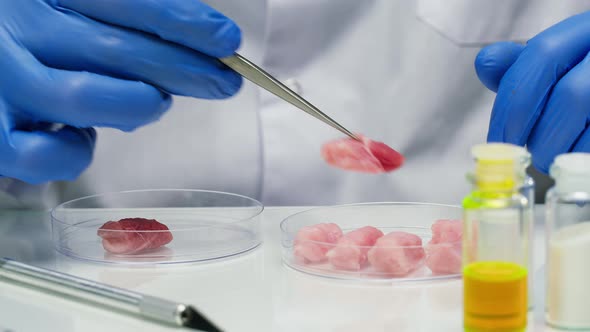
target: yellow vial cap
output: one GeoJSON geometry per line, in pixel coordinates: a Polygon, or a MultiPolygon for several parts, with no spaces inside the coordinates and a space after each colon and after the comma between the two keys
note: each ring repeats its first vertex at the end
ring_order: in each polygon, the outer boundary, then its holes
{"type": "Polygon", "coordinates": [[[524,177],[526,168],[530,162],[530,154],[522,147],[510,144],[500,143],[485,144],[477,145],[472,148],[472,154],[476,162],[475,173],[475,183],[480,190],[489,191],[506,191],[514,189],[520,183],[524,177]]]}

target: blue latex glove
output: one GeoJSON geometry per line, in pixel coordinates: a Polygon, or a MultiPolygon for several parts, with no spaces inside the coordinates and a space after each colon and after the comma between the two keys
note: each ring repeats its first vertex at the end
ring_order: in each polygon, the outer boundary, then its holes
{"type": "Polygon", "coordinates": [[[231,55],[239,46],[241,39],[240,30],[232,21],[197,0],[0,0],[0,175],[34,183],[40,183],[52,180],[70,180],[76,178],[91,162],[95,140],[95,131],[90,127],[109,127],[129,131],[157,120],[170,107],[172,94],[211,99],[224,98],[234,94],[240,89],[241,77],[219,62],[216,58],[231,55]],[[56,129],[52,124],[66,125],[56,129]]]}
{"type": "Polygon", "coordinates": [[[475,62],[476,70],[481,81],[490,89],[497,92],[489,127],[488,142],[505,142],[527,146],[532,153],[534,166],[546,174],[556,155],[572,151],[590,152],[590,130],[588,126],[590,118],[590,59],[588,55],[590,48],[590,11],[563,21],[537,35],[524,46],[511,43],[498,43],[484,48],[479,54],[475,62]]]}

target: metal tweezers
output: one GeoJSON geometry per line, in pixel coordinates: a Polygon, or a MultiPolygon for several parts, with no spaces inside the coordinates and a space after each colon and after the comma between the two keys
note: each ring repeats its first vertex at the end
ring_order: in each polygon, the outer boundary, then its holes
{"type": "Polygon", "coordinates": [[[306,100],[283,84],[278,80],[250,61],[239,54],[235,53],[235,55],[219,59],[224,64],[231,68],[245,78],[259,86],[323,122],[338,130],[344,134],[356,140],[360,140],[358,137],[306,100]]]}

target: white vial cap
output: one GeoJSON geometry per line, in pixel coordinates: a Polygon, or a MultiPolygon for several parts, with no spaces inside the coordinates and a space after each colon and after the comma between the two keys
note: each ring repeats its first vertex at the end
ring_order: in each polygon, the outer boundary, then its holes
{"type": "Polygon", "coordinates": [[[550,174],[555,180],[558,191],[563,192],[586,192],[590,193],[590,153],[568,153],[557,156],[552,165],[550,170],[550,174]]]}

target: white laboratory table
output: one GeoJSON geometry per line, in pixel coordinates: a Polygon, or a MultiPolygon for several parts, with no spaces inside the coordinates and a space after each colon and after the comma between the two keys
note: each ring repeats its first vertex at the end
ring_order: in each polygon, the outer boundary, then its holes
{"type": "MultiPolygon", "coordinates": [[[[301,207],[273,207],[265,209],[262,224],[264,242],[262,246],[242,256],[219,262],[191,265],[142,268],[125,268],[86,263],[61,256],[51,248],[49,214],[41,212],[0,211],[0,255],[108,284],[194,305],[228,332],[279,332],[379,332],[383,331],[406,332],[462,332],[462,317],[461,280],[424,283],[363,284],[331,280],[303,274],[285,267],[281,262],[279,223],[288,215],[306,209],[301,207]]],[[[5,283],[0,283],[0,332],[141,331],[181,331],[107,311],[5,283]]],[[[537,302],[535,312],[530,314],[528,331],[553,331],[544,325],[542,315],[542,271],[537,268],[535,294],[537,302]]],[[[535,257],[537,267],[541,267],[544,254],[542,247],[542,225],[536,227],[535,257]]]]}

